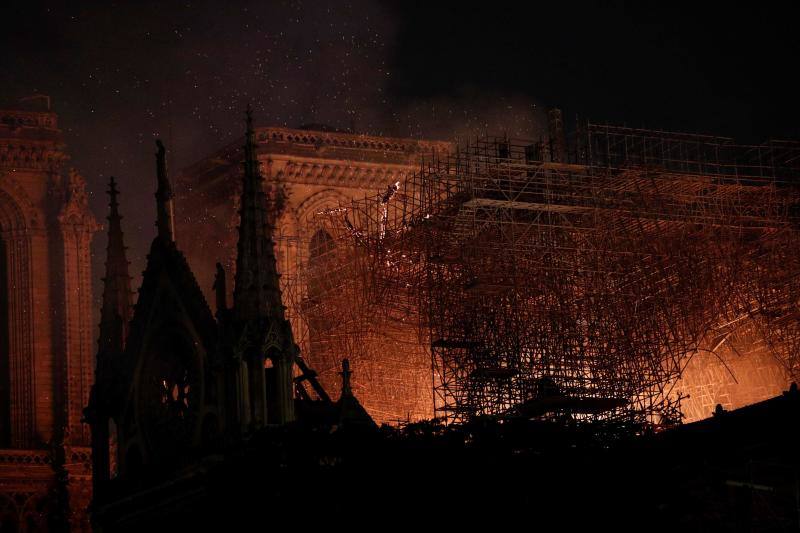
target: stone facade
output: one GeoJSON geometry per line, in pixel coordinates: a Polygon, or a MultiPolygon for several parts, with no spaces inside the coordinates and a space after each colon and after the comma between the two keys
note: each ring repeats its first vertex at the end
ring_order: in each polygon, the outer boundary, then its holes
{"type": "MultiPolygon", "coordinates": [[[[331,391],[338,390],[340,359],[354,354],[328,352],[317,344],[307,322],[299,319],[299,308],[309,296],[308,280],[299,274],[317,254],[333,243],[316,214],[355,199],[380,193],[393,183],[404,180],[417,170],[423,156],[454,151],[453,143],[381,137],[316,129],[265,128],[256,128],[257,153],[267,185],[272,187],[272,200],[278,214],[275,233],[276,251],[284,298],[298,343],[304,356],[319,375],[324,386],[331,391]]],[[[217,260],[230,272],[235,269],[236,244],[241,166],[240,140],[181,171],[176,184],[176,210],[180,228],[192,228],[176,237],[194,270],[200,285],[210,300],[214,271],[211,267],[217,260]]],[[[409,353],[407,345],[391,346],[384,343],[364,357],[353,359],[357,370],[353,379],[353,386],[364,406],[376,420],[383,422],[433,417],[432,397],[430,391],[430,361],[424,353],[409,353]]]]}
{"type": "Polygon", "coordinates": [[[0,110],[0,395],[0,530],[36,531],[58,519],[71,520],[74,531],[88,527],[85,510],[90,497],[89,430],[81,420],[92,382],[94,363],[90,258],[90,241],[99,227],[88,208],[84,181],[75,170],[66,171],[67,157],[55,114],[49,110],[49,102],[18,110],[0,110]]]}

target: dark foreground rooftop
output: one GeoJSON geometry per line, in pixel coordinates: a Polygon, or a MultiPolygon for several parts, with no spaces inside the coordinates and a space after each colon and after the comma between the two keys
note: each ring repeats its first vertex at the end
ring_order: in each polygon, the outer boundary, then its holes
{"type": "Polygon", "coordinates": [[[151,488],[102,509],[98,517],[110,530],[145,531],[173,526],[229,529],[255,523],[268,524],[278,516],[302,530],[312,525],[335,528],[451,528],[457,525],[500,527],[514,523],[535,529],[550,523],[562,530],[586,530],[699,531],[781,531],[799,528],[797,439],[800,416],[800,395],[794,386],[789,392],[764,402],[656,434],[643,434],[634,427],[568,426],[524,420],[483,420],[457,427],[444,427],[434,422],[410,425],[402,429],[297,425],[264,430],[236,455],[211,457],[164,485],[151,488]]]}

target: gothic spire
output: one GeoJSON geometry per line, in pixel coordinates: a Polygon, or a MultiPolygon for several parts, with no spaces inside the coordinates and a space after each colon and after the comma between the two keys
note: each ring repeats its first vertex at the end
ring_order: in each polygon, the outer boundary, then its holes
{"type": "Polygon", "coordinates": [[[262,319],[266,318],[283,319],[284,315],[272,238],[273,230],[267,212],[266,195],[263,189],[263,182],[256,154],[255,135],[252,124],[252,111],[248,105],[246,116],[245,156],[240,209],[240,220],[233,304],[236,317],[242,320],[262,319]]]}
{"type": "Polygon", "coordinates": [[[108,219],[108,239],[105,276],[103,280],[104,285],[101,312],[99,347],[99,353],[121,353],[124,346],[132,313],[131,290],[131,279],[128,269],[129,263],[126,257],[126,251],[121,223],[122,216],[119,214],[117,197],[119,193],[116,187],[116,182],[113,175],[110,179],[108,193],[110,198],[108,219]]]}
{"type": "Polygon", "coordinates": [[[157,202],[157,223],[158,237],[168,242],[174,242],[175,238],[174,233],[173,193],[167,173],[166,159],[165,154],[165,148],[161,140],[157,138],[156,142],[157,148],[156,159],[157,177],[158,187],[155,195],[157,202]]]}

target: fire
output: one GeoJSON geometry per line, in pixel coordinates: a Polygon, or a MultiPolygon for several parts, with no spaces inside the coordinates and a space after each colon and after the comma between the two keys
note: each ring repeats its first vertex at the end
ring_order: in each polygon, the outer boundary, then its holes
{"type": "Polygon", "coordinates": [[[745,350],[740,356],[732,350],[724,350],[719,355],[702,351],[695,353],[674,389],[687,397],[680,402],[686,423],[709,417],[719,403],[726,410],[734,409],[758,402],[777,395],[788,388],[790,378],[781,363],[765,350],[745,350]]]}

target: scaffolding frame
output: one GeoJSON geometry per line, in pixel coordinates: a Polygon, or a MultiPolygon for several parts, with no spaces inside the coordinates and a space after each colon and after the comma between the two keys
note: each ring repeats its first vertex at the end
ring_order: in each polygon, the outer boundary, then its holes
{"type": "Polygon", "coordinates": [[[452,424],[485,415],[518,416],[575,421],[611,419],[664,426],[680,422],[680,399],[673,389],[693,354],[728,348],[743,353],[756,348],[769,351],[794,379],[798,374],[798,244],[797,207],[800,203],[797,175],[800,144],[774,141],[760,146],[740,146],[725,138],[583,124],[571,145],[557,138],[547,142],[495,137],[479,138],[452,154],[430,154],[412,177],[377,194],[319,214],[316,224],[324,224],[337,243],[326,260],[304,274],[332,281],[302,308],[307,321],[330,317],[318,334],[339,354],[355,352],[365,359],[388,338],[402,338],[408,354],[429,356],[435,415],[452,424]]]}

